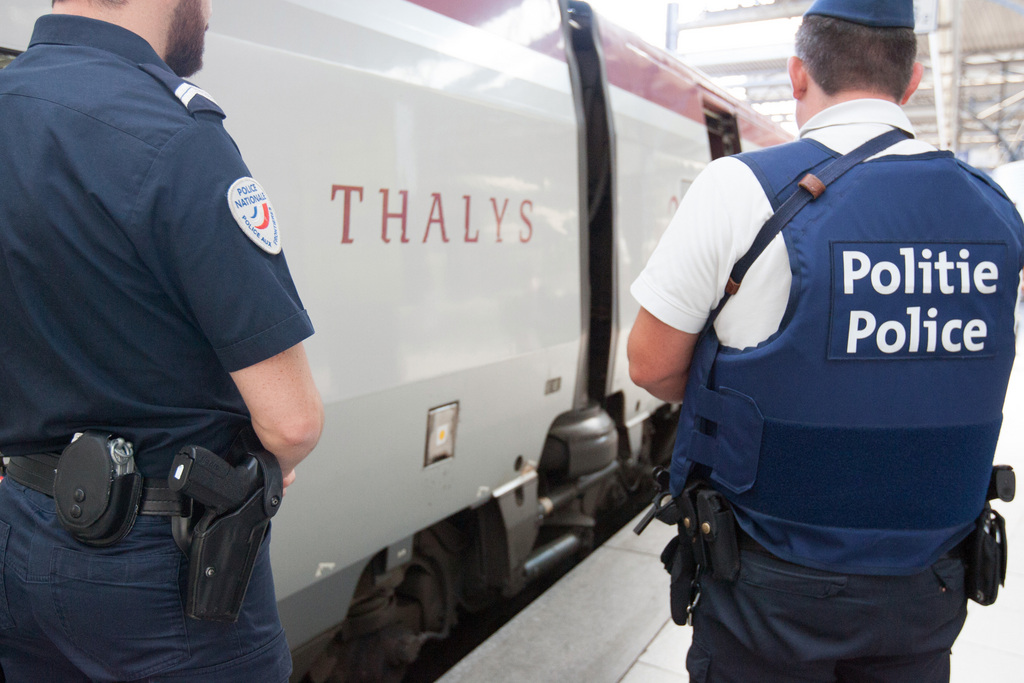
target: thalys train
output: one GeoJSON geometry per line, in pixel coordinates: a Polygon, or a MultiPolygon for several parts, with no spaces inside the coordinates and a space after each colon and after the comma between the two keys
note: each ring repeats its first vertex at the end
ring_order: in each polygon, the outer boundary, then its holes
{"type": "MultiPolygon", "coordinates": [[[[217,0],[207,37],[206,66],[193,80],[217,100],[248,165],[275,204],[285,254],[317,333],[305,344],[326,411],[326,427],[318,447],[302,465],[273,526],[272,555],[280,613],[293,651],[296,681],[398,680],[424,641],[445,636],[463,610],[481,610],[499,597],[516,595],[534,579],[592,545],[595,515],[618,504],[644,479],[675,433],[674,410],[630,383],[625,350],[637,305],[627,293],[695,175],[713,158],[782,142],[787,134],[669,55],[597,16],[585,2],[558,0],[217,0]]],[[[9,0],[0,7],[0,50],[11,56],[26,48],[35,18],[50,9],[43,0],[9,0]]]]}

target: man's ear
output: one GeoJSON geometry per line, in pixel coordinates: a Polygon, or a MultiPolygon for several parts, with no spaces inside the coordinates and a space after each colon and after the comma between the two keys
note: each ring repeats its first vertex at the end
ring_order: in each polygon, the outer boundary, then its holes
{"type": "Polygon", "coordinates": [[[923,77],[923,65],[919,62],[914,62],[911,79],[902,99],[899,102],[900,105],[906,104],[907,102],[917,89],[923,77]]]}
{"type": "Polygon", "coordinates": [[[794,99],[801,100],[806,95],[808,87],[809,76],[802,60],[798,57],[794,56],[790,56],[787,63],[788,71],[792,86],[794,99]]]}

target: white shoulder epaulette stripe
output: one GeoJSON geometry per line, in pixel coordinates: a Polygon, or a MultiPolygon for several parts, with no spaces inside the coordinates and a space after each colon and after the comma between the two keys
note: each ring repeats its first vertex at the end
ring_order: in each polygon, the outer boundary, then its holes
{"type": "Polygon", "coordinates": [[[184,81],[175,91],[175,95],[184,105],[187,108],[194,97],[198,95],[206,99],[212,103],[218,106],[215,100],[204,90],[184,81]]]}

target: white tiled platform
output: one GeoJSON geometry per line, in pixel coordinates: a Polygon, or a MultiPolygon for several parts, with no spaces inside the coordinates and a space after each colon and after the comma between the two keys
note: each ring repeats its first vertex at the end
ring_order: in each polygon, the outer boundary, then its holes
{"type": "MultiPolygon", "coordinates": [[[[674,625],[669,618],[667,577],[658,556],[675,529],[653,522],[640,538],[632,534],[632,522],[441,678],[440,683],[681,683],[689,680],[684,664],[691,629],[674,625]]],[[[1024,683],[1024,359],[1017,362],[1004,407],[1004,421],[995,461],[1013,465],[1020,481],[1018,500],[1012,503],[994,502],[1007,521],[1010,560],[1006,583],[996,604],[985,608],[970,601],[966,626],[953,648],[951,683],[1024,683]]],[[[1018,358],[1024,358],[1024,337],[1018,343],[1018,358]]]]}
{"type": "Polygon", "coordinates": [[[953,649],[951,681],[955,683],[973,683],[977,681],[995,681],[1010,683],[1024,683],[1024,335],[1019,334],[1016,360],[1004,405],[1002,428],[995,458],[995,462],[1013,465],[1018,477],[1017,497],[1014,502],[993,501],[993,505],[1006,519],[1009,556],[1006,584],[1000,591],[998,600],[994,605],[983,607],[969,601],[967,622],[953,649]]]}

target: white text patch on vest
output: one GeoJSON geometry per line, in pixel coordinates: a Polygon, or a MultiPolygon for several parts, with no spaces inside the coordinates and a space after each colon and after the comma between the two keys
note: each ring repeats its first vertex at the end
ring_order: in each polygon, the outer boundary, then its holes
{"type": "Polygon", "coordinates": [[[972,283],[978,292],[985,294],[995,293],[998,276],[998,266],[990,261],[979,261],[972,267],[969,250],[965,248],[959,250],[959,261],[950,260],[947,250],[939,251],[933,260],[933,251],[929,248],[921,249],[918,256],[912,246],[898,249],[902,259],[899,264],[889,261],[872,262],[865,252],[853,250],[843,252],[844,294],[853,294],[858,281],[868,279],[861,286],[870,285],[878,294],[889,295],[901,290],[907,294],[914,294],[920,281],[920,293],[927,294],[937,291],[943,294],[970,293],[972,283]]]}
{"type": "Polygon", "coordinates": [[[869,359],[938,356],[986,356],[986,341],[998,310],[1000,263],[1005,252],[1005,245],[988,243],[958,244],[950,243],[904,244],[894,243],[832,243],[832,297],[829,350],[829,358],[869,359]]]}

